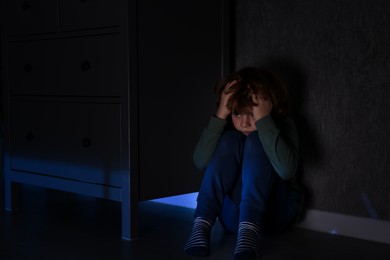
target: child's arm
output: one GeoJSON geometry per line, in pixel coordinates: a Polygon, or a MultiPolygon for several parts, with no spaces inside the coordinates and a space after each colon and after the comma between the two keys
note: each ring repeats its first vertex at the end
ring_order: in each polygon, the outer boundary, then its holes
{"type": "Polygon", "coordinates": [[[193,156],[193,160],[196,167],[201,170],[204,170],[208,164],[214,152],[218,142],[223,132],[226,125],[227,121],[219,118],[215,116],[210,117],[209,125],[204,130],[196,145],[193,156]]]}
{"type": "Polygon", "coordinates": [[[210,118],[209,125],[203,132],[195,148],[193,156],[193,160],[197,168],[201,170],[205,169],[214,152],[218,142],[223,132],[227,122],[226,119],[231,113],[230,109],[228,109],[227,104],[230,97],[234,92],[234,84],[237,82],[234,80],[226,84],[222,93],[221,93],[219,105],[216,114],[210,118]]]}
{"type": "Polygon", "coordinates": [[[256,127],[264,149],[275,170],[282,179],[287,180],[293,177],[297,171],[298,161],[298,148],[299,144],[298,135],[294,121],[288,117],[284,119],[279,128],[276,125],[271,115],[269,115],[257,121],[256,122],[256,127]]]}

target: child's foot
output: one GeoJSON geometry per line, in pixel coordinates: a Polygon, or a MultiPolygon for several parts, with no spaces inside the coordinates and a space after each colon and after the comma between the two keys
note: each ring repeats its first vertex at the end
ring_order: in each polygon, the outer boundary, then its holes
{"type": "Polygon", "coordinates": [[[243,260],[256,259],[260,255],[258,249],[259,235],[260,227],[254,223],[248,222],[241,222],[239,225],[237,243],[234,254],[234,260],[243,260]]]}
{"type": "Polygon", "coordinates": [[[185,253],[190,255],[197,256],[205,256],[209,255],[210,251],[210,238],[211,228],[213,224],[207,220],[200,217],[197,217],[194,222],[194,224],[192,232],[184,248],[185,253]]]}

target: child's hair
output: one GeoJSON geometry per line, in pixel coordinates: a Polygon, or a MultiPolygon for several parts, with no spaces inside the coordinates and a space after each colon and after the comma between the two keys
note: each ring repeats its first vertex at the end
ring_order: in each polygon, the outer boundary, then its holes
{"type": "Polygon", "coordinates": [[[223,92],[227,93],[225,87],[229,82],[236,81],[234,85],[230,87],[230,91],[234,91],[234,94],[229,99],[227,103],[227,108],[233,112],[231,113],[239,114],[245,112],[252,107],[257,105],[252,99],[252,94],[256,93],[261,96],[267,98],[271,98],[273,105],[272,116],[276,119],[282,118],[287,114],[288,100],[288,95],[287,90],[283,82],[273,73],[267,70],[264,70],[251,67],[246,67],[223,78],[215,87],[217,99],[217,105],[219,105],[220,99],[223,92]]]}

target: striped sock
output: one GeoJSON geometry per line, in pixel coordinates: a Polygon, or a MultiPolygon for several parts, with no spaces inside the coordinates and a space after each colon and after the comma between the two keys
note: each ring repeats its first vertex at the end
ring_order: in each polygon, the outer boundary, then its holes
{"type": "Polygon", "coordinates": [[[258,241],[260,229],[258,225],[251,222],[244,221],[240,222],[239,226],[237,242],[234,254],[234,259],[238,260],[251,259],[255,259],[259,255],[258,248],[258,241]]]}
{"type": "Polygon", "coordinates": [[[187,242],[184,247],[184,250],[187,254],[195,256],[205,256],[209,255],[210,251],[210,238],[211,228],[213,225],[213,223],[207,220],[200,217],[197,217],[194,222],[194,224],[192,232],[187,242]]]}

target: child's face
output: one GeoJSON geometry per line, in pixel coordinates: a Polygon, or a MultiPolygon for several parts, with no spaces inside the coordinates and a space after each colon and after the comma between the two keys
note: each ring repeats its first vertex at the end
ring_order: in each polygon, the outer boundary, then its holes
{"type": "Polygon", "coordinates": [[[255,121],[252,112],[252,110],[247,110],[247,111],[239,113],[232,113],[232,120],[234,127],[245,135],[249,135],[251,132],[256,131],[255,121]]]}

